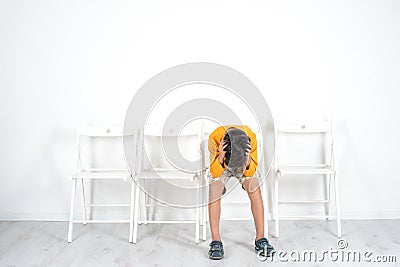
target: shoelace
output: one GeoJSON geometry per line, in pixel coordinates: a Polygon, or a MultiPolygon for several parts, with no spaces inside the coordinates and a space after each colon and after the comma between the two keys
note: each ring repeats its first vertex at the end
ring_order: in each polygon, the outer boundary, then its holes
{"type": "Polygon", "coordinates": [[[266,241],[262,242],[261,241],[261,245],[265,248],[271,248],[271,245],[267,242],[269,241],[265,242],[266,241]]]}
{"type": "Polygon", "coordinates": [[[220,251],[222,248],[223,247],[219,244],[213,243],[215,244],[211,244],[210,246],[210,250],[213,251],[220,251]]]}
{"type": "Polygon", "coordinates": [[[259,241],[260,246],[264,248],[272,248],[272,247],[269,243],[267,239],[261,239],[263,240],[259,241]]]}

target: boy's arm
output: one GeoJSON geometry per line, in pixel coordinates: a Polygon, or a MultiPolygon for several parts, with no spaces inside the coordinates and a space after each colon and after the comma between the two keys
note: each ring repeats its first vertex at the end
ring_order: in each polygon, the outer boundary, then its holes
{"type": "Polygon", "coordinates": [[[249,177],[255,176],[254,175],[255,173],[258,165],[257,150],[257,141],[256,136],[253,136],[251,139],[250,161],[250,163],[248,167],[246,169],[245,167],[244,176],[249,177]]]}
{"type": "Polygon", "coordinates": [[[208,147],[210,154],[210,171],[211,175],[215,178],[220,177],[222,173],[225,169],[221,164],[218,159],[218,154],[219,156],[218,150],[218,146],[212,138],[210,134],[210,136],[208,142],[208,147]]]}

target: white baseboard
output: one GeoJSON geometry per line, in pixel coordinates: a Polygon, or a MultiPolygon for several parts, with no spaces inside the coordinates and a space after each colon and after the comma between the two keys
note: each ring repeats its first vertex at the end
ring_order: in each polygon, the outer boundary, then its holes
{"type": "MultiPolygon", "coordinates": [[[[68,221],[69,213],[0,213],[0,221],[68,221]]],[[[400,219],[400,210],[395,211],[370,211],[342,212],[341,216],[343,220],[359,220],[382,219],[400,219]]],[[[115,213],[107,212],[101,213],[97,212],[92,214],[93,218],[101,220],[104,219],[111,219],[111,218],[119,220],[129,219],[129,213],[115,213]]],[[[164,210],[159,210],[157,213],[159,219],[165,216],[168,216],[172,214],[170,211],[164,210]]],[[[182,212],[180,213],[175,213],[179,219],[187,219],[187,215],[191,214],[187,212],[182,212]]],[[[74,216],[75,219],[82,219],[82,213],[76,213],[74,216]]],[[[301,216],[306,214],[297,212],[296,213],[292,213],[289,215],[301,216]]],[[[314,214],[307,213],[313,215],[321,215],[321,213],[312,213],[314,214]]],[[[270,213],[267,218],[271,219],[270,213]]],[[[173,219],[176,219],[175,215],[173,219]]],[[[169,219],[171,218],[164,218],[169,219]]]]}

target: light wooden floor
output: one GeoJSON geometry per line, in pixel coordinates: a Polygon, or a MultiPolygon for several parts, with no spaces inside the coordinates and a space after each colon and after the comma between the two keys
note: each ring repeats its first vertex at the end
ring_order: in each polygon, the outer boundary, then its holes
{"type": "MultiPolygon", "coordinates": [[[[138,242],[135,246],[127,241],[128,226],[119,224],[110,225],[102,224],[82,226],[77,224],[74,229],[73,242],[69,244],[66,242],[67,228],[67,222],[0,222],[0,266],[142,266],[151,265],[174,266],[248,266],[271,265],[271,261],[265,262],[259,261],[253,247],[254,230],[253,221],[222,221],[221,230],[225,251],[225,258],[220,261],[212,261],[208,259],[207,253],[209,240],[196,245],[193,241],[194,225],[140,225],[138,242]]],[[[361,251],[370,250],[374,255],[395,255],[398,263],[384,264],[384,266],[400,266],[400,220],[371,220],[357,221],[343,221],[343,237],[349,244],[348,249],[361,251]]],[[[318,254],[330,248],[337,249],[334,221],[281,221],[281,238],[270,237],[271,242],[277,250],[285,250],[289,253],[293,250],[301,251],[314,249],[318,254]]],[[[332,263],[329,259],[322,263],[301,263],[296,266],[338,266],[338,262],[332,263]]],[[[360,266],[364,263],[352,264],[346,266],[360,266]]],[[[283,264],[275,259],[273,264],[283,264]]],[[[377,266],[376,263],[369,266],[377,266]]]]}

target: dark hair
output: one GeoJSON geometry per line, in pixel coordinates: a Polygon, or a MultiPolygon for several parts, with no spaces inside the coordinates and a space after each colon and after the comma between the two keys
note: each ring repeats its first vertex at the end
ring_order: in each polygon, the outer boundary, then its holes
{"type": "Polygon", "coordinates": [[[227,145],[224,150],[225,152],[225,163],[228,167],[236,169],[244,167],[246,160],[246,151],[249,150],[248,143],[250,139],[245,132],[236,128],[232,128],[228,130],[223,139],[227,145]]]}

